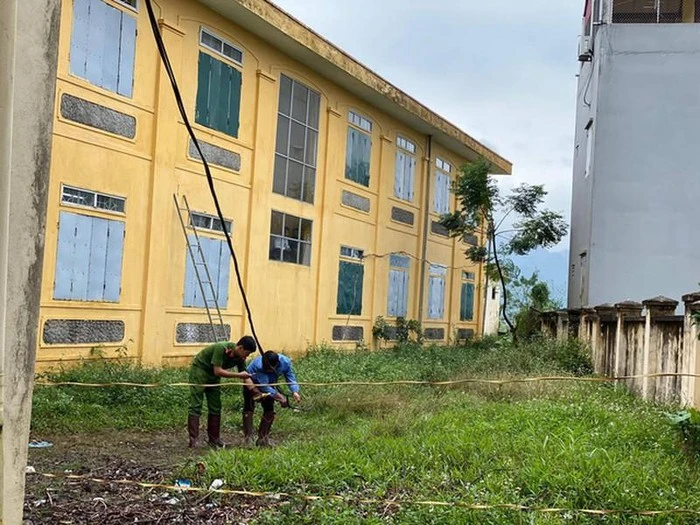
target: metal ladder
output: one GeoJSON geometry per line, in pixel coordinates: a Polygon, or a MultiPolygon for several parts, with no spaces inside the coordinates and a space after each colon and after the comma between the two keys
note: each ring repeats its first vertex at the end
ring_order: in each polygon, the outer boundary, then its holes
{"type": "Polygon", "coordinates": [[[217,293],[214,287],[201,244],[197,229],[191,219],[191,211],[186,196],[182,196],[183,206],[182,208],[178,202],[177,194],[173,194],[174,200],[180,221],[190,257],[204,302],[206,313],[212,330],[213,340],[216,342],[227,340],[224,322],[218,303],[217,293]],[[194,236],[194,243],[191,243],[187,232],[188,222],[194,236]],[[215,323],[218,319],[220,330],[216,329],[215,323]],[[187,221],[183,218],[183,212],[186,213],[187,221]],[[210,298],[208,298],[206,291],[208,289],[210,293],[210,298]],[[202,268],[205,279],[202,279],[202,268]]]}

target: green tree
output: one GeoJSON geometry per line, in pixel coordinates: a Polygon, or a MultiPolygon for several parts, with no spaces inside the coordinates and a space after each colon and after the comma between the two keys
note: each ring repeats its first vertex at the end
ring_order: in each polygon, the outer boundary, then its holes
{"type": "Polygon", "coordinates": [[[545,209],[540,209],[547,194],[543,185],[531,185],[523,184],[514,189],[507,195],[502,195],[499,186],[490,174],[491,165],[487,161],[481,160],[461,167],[452,189],[458,200],[458,209],[442,217],[441,222],[455,238],[486,233],[486,243],[482,246],[472,246],[464,252],[472,262],[487,263],[487,275],[496,276],[501,283],[503,304],[502,309],[504,320],[515,336],[515,324],[511,322],[509,312],[507,282],[507,265],[502,264],[502,259],[511,255],[525,255],[538,248],[549,248],[557,245],[568,232],[568,226],[562,214],[545,209]]]}

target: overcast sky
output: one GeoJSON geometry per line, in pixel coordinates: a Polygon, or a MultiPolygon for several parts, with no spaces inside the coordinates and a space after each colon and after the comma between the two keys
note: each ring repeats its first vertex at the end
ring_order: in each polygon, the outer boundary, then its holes
{"type": "MultiPolygon", "coordinates": [[[[576,52],[583,8],[581,1],[524,0],[355,0],[351,2],[332,0],[272,0],[363,63],[515,164],[511,183],[544,183],[549,194],[548,206],[569,216],[577,63],[576,52]]],[[[555,250],[565,251],[568,245],[563,244],[555,250]]]]}

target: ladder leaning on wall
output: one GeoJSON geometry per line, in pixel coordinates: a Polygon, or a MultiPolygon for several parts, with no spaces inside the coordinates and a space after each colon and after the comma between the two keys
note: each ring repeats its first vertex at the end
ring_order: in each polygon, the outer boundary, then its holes
{"type": "Polygon", "coordinates": [[[212,281],[197,229],[191,218],[191,211],[186,196],[182,195],[182,207],[178,201],[177,195],[173,194],[174,200],[185,239],[189,255],[202,296],[205,309],[212,332],[213,341],[217,342],[227,340],[225,326],[218,302],[217,292],[212,281]],[[188,227],[192,229],[192,236],[188,235],[188,227]],[[182,218],[184,212],[187,219],[182,218]],[[217,322],[220,330],[217,330],[217,322]]]}

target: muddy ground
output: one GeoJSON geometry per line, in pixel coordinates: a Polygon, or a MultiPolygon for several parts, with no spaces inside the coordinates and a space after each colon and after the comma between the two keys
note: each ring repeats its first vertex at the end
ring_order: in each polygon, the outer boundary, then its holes
{"type": "MultiPolygon", "coordinates": [[[[111,431],[94,435],[44,435],[31,438],[53,442],[53,447],[41,449],[29,449],[28,465],[35,470],[35,474],[27,474],[24,513],[25,525],[52,524],[171,524],[211,524],[246,523],[264,507],[268,507],[275,502],[258,498],[244,498],[236,496],[213,496],[198,492],[186,493],[158,488],[143,488],[138,486],[112,483],[101,483],[85,480],[49,479],[41,473],[82,475],[109,480],[128,479],[151,483],[171,485],[177,477],[189,479],[197,486],[198,477],[206,468],[204,460],[207,449],[193,451],[187,448],[185,428],[179,431],[140,433],[111,431]]],[[[242,446],[242,440],[230,432],[225,436],[232,446],[242,446]]]]}

